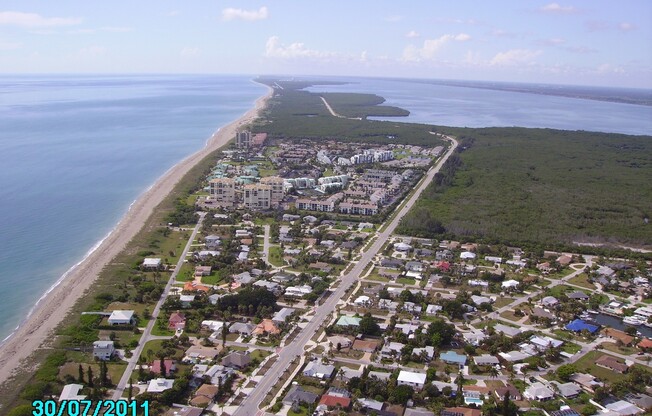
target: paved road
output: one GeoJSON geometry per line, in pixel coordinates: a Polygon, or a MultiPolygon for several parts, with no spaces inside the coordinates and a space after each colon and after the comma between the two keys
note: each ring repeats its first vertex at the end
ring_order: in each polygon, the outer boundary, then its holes
{"type": "Polygon", "coordinates": [[[251,393],[241,404],[233,416],[255,416],[259,411],[259,406],[267,394],[278,381],[280,376],[294,358],[304,353],[304,347],[311,338],[325,322],[327,317],[335,310],[337,304],[343,297],[347,289],[356,281],[367,265],[380,250],[398,225],[403,216],[410,210],[420,195],[456,148],[458,143],[453,137],[447,137],[453,143],[447,152],[434,167],[429,170],[418,186],[415,192],[383,231],[377,234],[378,237],[368,250],[361,254],[360,259],[349,272],[341,277],[340,284],[324,303],[315,308],[315,313],[308,324],[296,337],[293,342],[282,349],[277,360],[251,393]]]}
{"type": "Polygon", "coordinates": [[[273,267],[273,266],[269,261],[270,239],[270,225],[265,225],[263,226],[264,230],[263,249],[263,251],[262,258],[265,263],[273,267]]]}
{"type": "Polygon", "coordinates": [[[175,269],[172,273],[167,283],[163,293],[156,305],[152,314],[152,318],[148,323],[140,339],[139,344],[133,352],[133,356],[129,359],[127,367],[113,394],[112,399],[117,400],[121,398],[139,358],[147,342],[153,339],[161,339],[161,337],[156,337],[151,335],[152,329],[160,312],[161,308],[167,297],[173,284],[175,283],[177,274],[181,269],[197,233],[200,229],[205,217],[205,213],[200,213],[200,218],[189,239],[180,257],[175,269]]]}

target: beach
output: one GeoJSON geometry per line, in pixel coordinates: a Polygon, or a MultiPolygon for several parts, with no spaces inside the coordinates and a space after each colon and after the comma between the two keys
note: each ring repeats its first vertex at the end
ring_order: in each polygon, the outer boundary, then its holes
{"type": "Polygon", "coordinates": [[[104,267],[112,261],[126,246],[141,229],[154,210],[173,189],[180,179],[190,171],[194,166],[211,153],[223,146],[234,137],[237,130],[255,119],[273,92],[272,88],[256,101],[254,107],[238,119],[221,128],[210,137],[204,148],[179,162],[162,176],[130,206],[128,211],[111,232],[87,257],[73,268],[39,302],[30,315],[10,337],[0,347],[0,381],[5,382],[21,368],[30,369],[36,364],[28,361],[29,357],[51,339],[52,332],[67,315],[75,304],[92,285],[104,267]]]}

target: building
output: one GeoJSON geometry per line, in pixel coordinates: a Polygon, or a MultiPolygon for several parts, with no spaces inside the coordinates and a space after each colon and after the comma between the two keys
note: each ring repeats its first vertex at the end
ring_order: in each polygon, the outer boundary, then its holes
{"type": "Polygon", "coordinates": [[[553,383],[557,389],[560,395],[565,398],[573,398],[579,395],[582,391],[581,387],[577,384],[572,382],[565,383],[561,383],[553,381],[553,383]]]}
{"type": "Polygon", "coordinates": [[[278,324],[286,323],[286,319],[290,317],[295,311],[295,309],[285,307],[280,310],[272,317],[272,321],[278,324]]]}
{"type": "Polygon", "coordinates": [[[263,319],[256,327],[251,334],[255,335],[272,334],[272,335],[279,334],[280,330],[272,320],[268,319],[263,319]]]}
{"type": "Polygon", "coordinates": [[[321,379],[327,379],[331,378],[336,368],[332,365],[326,365],[321,363],[317,361],[310,361],[306,366],[303,371],[303,375],[309,377],[313,377],[321,379]]]}
{"type": "Polygon", "coordinates": [[[272,187],[273,186],[259,183],[257,184],[249,184],[244,186],[243,191],[243,204],[246,209],[255,210],[266,210],[271,208],[272,192],[272,187]]]}
{"type": "Polygon", "coordinates": [[[185,327],[186,320],[185,317],[182,313],[176,312],[175,312],[170,315],[170,317],[168,321],[168,329],[174,330],[186,328],[185,327]]]}
{"type": "Polygon", "coordinates": [[[444,362],[448,364],[453,364],[458,365],[461,369],[465,365],[467,357],[464,355],[457,354],[455,351],[448,351],[444,353],[441,353],[439,358],[444,362]]]}
{"type": "Polygon", "coordinates": [[[251,357],[248,351],[242,352],[238,351],[234,351],[227,355],[223,358],[222,363],[225,367],[232,367],[236,368],[241,369],[245,367],[251,363],[251,357]]]}
{"type": "Polygon", "coordinates": [[[614,357],[607,355],[603,355],[598,358],[594,363],[599,366],[616,372],[621,374],[627,372],[629,367],[624,363],[620,361],[614,357]]]}
{"type": "Polygon", "coordinates": [[[482,416],[482,411],[478,409],[473,409],[461,407],[453,407],[451,408],[445,408],[441,411],[440,416],[482,416]]]}
{"type": "Polygon", "coordinates": [[[260,184],[267,185],[271,187],[271,193],[270,204],[271,208],[275,208],[280,206],[285,194],[284,187],[284,180],[277,176],[272,176],[270,177],[265,177],[260,180],[260,184]]]}
{"type": "Polygon", "coordinates": [[[251,132],[247,131],[243,131],[241,132],[236,132],[236,148],[241,149],[248,149],[252,144],[252,139],[251,132]]]}
{"type": "Polygon", "coordinates": [[[303,390],[300,385],[293,385],[289,391],[286,395],[283,400],[283,404],[290,406],[294,404],[306,403],[307,404],[314,404],[317,400],[319,396],[317,394],[303,390]]]}
{"type": "Polygon", "coordinates": [[[378,212],[378,207],[376,204],[369,202],[347,202],[349,201],[340,203],[339,207],[340,213],[354,215],[363,215],[367,216],[372,215],[376,215],[378,212]]]}
{"type": "Polygon", "coordinates": [[[398,376],[397,381],[398,385],[407,385],[412,387],[417,390],[419,390],[423,388],[425,384],[427,376],[423,373],[419,373],[401,370],[398,376]]]}
{"type": "Polygon", "coordinates": [[[95,341],[93,344],[93,357],[103,361],[110,360],[115,350],[113,341],[95,341]]]}
{"type": "Polygon", "coordinates": [[[58,400],[59,402],[66,401],[78,401],[86,399],[86,395],[80,395],[79,393],[83,388],[84,386],[80,384],[69,384],[64,386],[58,400]]]}
{"type": "Polygon", "coordinates": [[[527,388],[524,392],[524,397],[529,400],[544,401],[550,400],[554,398],[554,392],[547,387],[543,384],[539,382],[535,382],[527,388]]]}
{"type": "Polygon", "coordinates": [[[135,323],[134,316],[134,310],[114,310],[111,314],[107,320],[110,325],[131,325],[135,323]]]}
{"type": "Polygon", "coordinates": [[[144,269],[151,270],[158,270],[162,265],[162,260],[159,258],[145,258],[143,261],[142,266],[144,269]]]}
{"type": "Polygon", "coordinates": [[[566,329],[575,332],[580,332],[586,330],[592,334],[598,331],[599,327],[595,325],[589,324],[584,321],[580,319],[576,319],[565,326],[566,329]]]}
{"type": "Polygon", "coordinates": [[[522,400],[522,396],[519,390],[513,385],[508,383],[505,387],[499,387],[495,389],[494,393],[497,399],[498,400],[502,401],[507,393],[509,393],[509,397],[511,400],[518,401],[522,400]]]}
{"type": "Polygon", "coordinates": [[[223,207],[232,207],[237,203],[236,194],[236,184],[234,179],[230,178],[216,178],[209,181],[209,191],[211,200],[216,204],[223,207]]]}

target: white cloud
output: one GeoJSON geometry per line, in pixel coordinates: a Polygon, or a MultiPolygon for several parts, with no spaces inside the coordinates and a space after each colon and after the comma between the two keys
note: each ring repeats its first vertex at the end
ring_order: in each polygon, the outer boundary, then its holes
{"type": "Polygon", "coordinates": [[[622,67],[609,64],[605,63],[597,67],[597,72],[601,74],[621,74],[625,72],[625,71],[622,67]]]}
{"type": "Polygon", "coordinates": [[[452,41],[464,42],[470,40],[471,36],[465,33],[461,33],[456,35],[447,34],[435,39],[426,39],[420,48],[413,45],[408,45],[405,49],[403,55],[403,61],[413,61],[432,60],[439,51],[448,43],[452,41]]]}
{"type": "Polygon", "coordinates": [[[180,56],[184,58],[187,58],[194,57],[200,54],[200,49],[197,47],[184,47],[180,52],[180,56]]]}
{"type": "Polygon", "coordinates": [[[538,43],[542,45],[549,46],[558,46],[563,44],[566,42],[565,39],[559,38],[550,38],[552,39],[548,39],[540,40],[538,43]]]}
{"type": "Polygon", "coordinates": [[[409,38],[416,38],[420,37],[420,34],[417,32],[413,30],[412,30],[406,34],[406,37],[409,38]]]}
{"type": "Polygon", "coordinates": [[[6,51],[8,50],[12,50],[19,49],[22,45],[21,43],[6,41],[0,39],[0,50],[6,51]]]}
{"type": "Polygon", "coordinates": [[[627,22],[623,22],[618,25],[619,30],[624,31],[630,31],[635,29],[636,27],[636,26],[630,23],[627,22]]]}
{"type": "Polygon", "coordinates": [[[514,49],[496,54],[490,62],[491,65],[497,66],[501,66],[524,65],[532,63],[536,57],[543,53],[540,51],[535,51],[523,49],[514,49]]]}
{"type": "Polygon", "coordinates": [[[9,11],[0,12],[0,25],[10,25],[29,28],[36,28],[79,25],[83,20],[80,18],[64,17],[66,18],[58,17],[52,17],[48,18],[34,13],[28,13],[9,11]]]}
{"type": "Polygon", "coordinates": [[[305,47],[304,43],[297,42],[287,45],[282,44],[278,36],[272,36],[266,41],[265,56],[271,58],[327,58],[337,55],[331,52],[327,52],[310,49],[305,47]]]}
{"type": "Polygon", "coordinates": [[[539,9],[541,12],[553,14],[569,14],[576,13],[577,9],[572,6],[563,6],[557,3],[551,3],[544,6],[539,9]]]}
{"type": "Polygon", "coordinates": [[[227,8],[222,11],[222,19],[226,21],[237,20],[254,21],[267,19],[268,15],[268,11],[267,7],[263,6],[257,10],[248,10],[232,8],[227,8]]]}

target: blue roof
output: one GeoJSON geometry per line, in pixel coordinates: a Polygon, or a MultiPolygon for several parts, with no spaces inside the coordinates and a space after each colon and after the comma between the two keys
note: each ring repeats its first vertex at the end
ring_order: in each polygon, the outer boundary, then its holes
{"type": "Polygon", "coordinates": [[[442,361],[456,363],[461,364],[465,364],[466,362],[467,357],[464,355],[460,355],[458,354],[454,351],[448,351],[440,354],[440,358],[442,361]]]}
{"type": "Polygon", "coordinates": [[[598,326],[586,323],[586,322],[580,319],[577,319],[567,324],[566,329],[570,330],[571,331],[577,332],[581,331],[585,329],[592,333],[596,332],[598,330],[598,326]]]}

